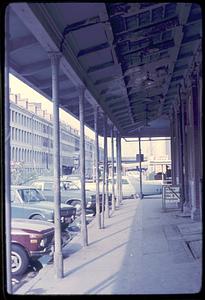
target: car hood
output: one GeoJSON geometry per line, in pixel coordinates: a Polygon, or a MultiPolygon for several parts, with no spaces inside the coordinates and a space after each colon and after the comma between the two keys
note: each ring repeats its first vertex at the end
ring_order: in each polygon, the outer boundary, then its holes
{"type": "Polygon", "coordinates": [[[49,222],[44,221],[40,220],[25,219],[21,219],[15,218],[16,219],[12,219],[12,224],[11,222],[12,230],[12,234],[13,234],[19,231],[23,231],[31,233],[33,231],[41,233],[48,231],[54,230],[54,225],[49,222]]]}
{"type": "MultiPolygon", "coordinates": [[[[29,206],[32,205],[32,206],[42,208],[49,209],[53,210],[54,208],[54,202],[48,201],[41,201],[37,202],[31,202],[30,201],[29,206]]],[[[67,204],[61,203],[60,206],[61,206],[61,210],[71,209],[75,208],[72,206],[67,204]]]]}

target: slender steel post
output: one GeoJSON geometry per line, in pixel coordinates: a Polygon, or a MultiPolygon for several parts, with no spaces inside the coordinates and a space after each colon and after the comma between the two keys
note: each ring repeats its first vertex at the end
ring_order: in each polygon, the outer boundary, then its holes
{"type": "Polygon", "coordinates": [[[119,207],[120,203],[120,178],[119,163],[119,135],[117,131],[116,134],[116,154],[117,170],[117,197],[116,206],[119,207]]]}
{"type": "Polygon", "coordinates": [[[114,125],[112,125],[111,132],[111,155],[112,165],[111,169],[112,185],[112,211],[115,211],[115,186],[114,179],[115,181],[114,174],[114,125]]]}
{"type": "Polygon", "coordinates": [[[105,161],[104,159],[105,166],[104,164],[105,170],[105,213],[106,217],[110,218],[109,217],[109,209],[108,192],[108,158],[107,141],[107,117],[108,116],[104,115],[104,124],[105,132],[104,141],[105,161]]]}
{"type": "Polygon", "coordinates": [[[121,136],[119,133],[119,184],[120,182],[119,186],[120,202],[121,205],[122,203],[122,197],[123,199],[122,190],[122,165],[121,150],[121,136]]]}
{"type": "Polygon", "coordinates": [[[105,139],[106,135],[105,120],[105,115],[104,117],[104,123],[103,121],[104,129],[103,127],[104,131],[103,133],[104,135],[104,146],[103,163],[103,180],[102,185],[103,183],[102,192],[102,219],[101,218],[102,223],[100,224],[102,224],[102,228],[104,228],[104,216],[105,212],[104,214],[105,206],[105,177],[106,161],[106,137],[105,139]]]}
{"type": "Polygon", "coordinates": [[[83,247],[87,246],[88,244],[88,237],[86,219],[86,209],[85,180],[85,143],[84,122],[84,101],[85,97],[84,92],[85,94],[85,88],[83,87],[79,87],[79,110],[80,130],[80,165],[81,185],[81,203],[82,201],[81,208],[81,227],[82,241],[83,247]]]}
{"type": "Polygon", "coordinates": [[[59,66],[61,55],[59,52],[48,52],[51,60],[52,78],[52,90],[53,112],[53,156],[54,174],[54,178],[53,182],[54,186],[54,213],[55,235],[55,240],[54,261],[55,269],[57,278],[63,278],[63,262],[61,242],[61,217],[60,212],[61,206],[60,208],[61,200],[60,202],[61,197],[60,192],[60,135],[59,112],[59,66]]]}
{"type": "Polygon", "coordinates": [[[95,174],[96,180],[96,211],[97,225],[100,230],[101,226],[101,222],[100,207],[99,190],[99,148],[98,131],[98,108],[96,105],[94,117],[95,135],[95,164],[96,176],[95,174]]]}
{"type": "Polygon", "coordinates": [[[143,198],[142,183],[142,173],[141,158],[141,139],[139,136],[139,160],[140,174],[140,196],[139,194],[141,200],[143,198]]]}
{"type": "Polygon", "coordinates": [[[6,277],[7,291],[10,295],[12,293],[12,289],[11,266],[11,201],[10,186],[11,182],[10,157],[10,106],[9,83],[9,40],[10,36],[9,27],[9,12],[10,8],[7,6],[5,17],[5,67],[4,71],[5,81],[5,99],[4,103],[5,103],[4,109],[5,117],[4,129],[5,135],[4,144],[5,142],[5,155],[4,159],[5,173],[5,214],[6,244],[6,277]]]}
{"type": "Polygon", "coordinates": [[[184,147],[183,130],[183,122],[182,117],[183,119],[182,111],[182,107],[181,90],[181,85],[179,85],[179,115],[178,113],[179,121],[179,130],[180,148],[180,162],[181,160],[180,167],[181,187],[182,208],[182,212],[184,209],[184,207],[183,206],[185,202],[185,183],[184,185],[185,180],[184,175],[185,177],[184,170],[185,166],[184,147]]]}

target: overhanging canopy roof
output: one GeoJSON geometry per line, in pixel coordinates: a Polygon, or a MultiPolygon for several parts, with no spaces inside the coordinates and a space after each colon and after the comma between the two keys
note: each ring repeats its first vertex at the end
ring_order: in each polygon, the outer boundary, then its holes
{"type": "Polygon", "coordinates": [[[170,136],[168,114],[171,106],[176,97],[179,83],[183,80],[191,64],[197,49],[201,42],[202,31],[201,16],[201,7],[197,4],[185,3],[31,3],[12,3],[10,15],[10,60],[11,72],[45,96],[50,99],[52,98],[51,78],[51,67],[48,52],[61,50],[62,54],[60,70],[60,106],[78,118],[78,85],[86,84],[85,124],[94,130],[94,106],[100,106],[99,126],[99,133],[103,136],[103,111],[108,115],[110,126],[112,122],[124,137],[149,136],[170,136]]]}

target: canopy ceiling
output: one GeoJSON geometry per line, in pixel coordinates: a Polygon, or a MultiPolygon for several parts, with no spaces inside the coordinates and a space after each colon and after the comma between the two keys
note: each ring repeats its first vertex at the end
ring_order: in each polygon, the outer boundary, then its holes
{"type": "Polygon", "coordinates": [[[103,113],[107,114],[109,121],[109,125],[113,124],[120,132],[123,137],[150,136],[170,136],[168,113],[178,93],[178,84],[184,80],[186,73],[189,69],[196,51],[200,44],[202,35],[201,10],[199,4],[185,3],[12,3],[10,13],[10,62],[11,72],[48,98],[52,100],[51,73],[51,67],[48,52],[61,50],[62,54],[60,69],[60,86],[59,102],[61,107],[78,118],[79,113],[78,104],[78,86],[84,84],[86,87],[85,124],[94,130],[94,109],[96,105],[100,107],[99,124],[99,133],[103,136],[103,113]]]}

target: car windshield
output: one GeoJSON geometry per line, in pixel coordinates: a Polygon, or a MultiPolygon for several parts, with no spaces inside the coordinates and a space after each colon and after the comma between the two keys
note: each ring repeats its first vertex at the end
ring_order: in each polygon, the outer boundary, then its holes
{"type": "Polygon", "coordinates": [[[43,201],[46,199],[43,196],[38,190],[34,189],[19,189],[18,191],[20,195],[24,202],[38,202],[43,201]]]}
{"type": "Polygon", "coordinates": [[[65,190],[79,190],[80,189],[76,184],[72,182],[64,181],[65,182],[61,182],[61,187],[65,190]]]}
{"type": "Polygon", "coordinates": [[[126,179],[122,179],[121,183],[122,181],[122,184],[129,184],[128,180],[126,179]]]}

